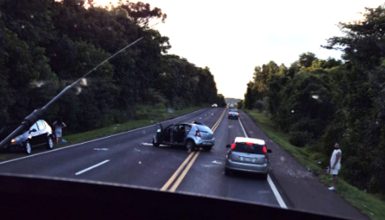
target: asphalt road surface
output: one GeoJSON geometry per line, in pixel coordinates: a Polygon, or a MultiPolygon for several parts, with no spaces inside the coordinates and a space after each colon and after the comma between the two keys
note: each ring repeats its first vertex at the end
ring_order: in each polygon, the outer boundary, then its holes
{"type": "Polygon", "coordinates": [[[196,194],[217,196],[275,206],[279,206],[274,194],[266,180],[257,176],[224,176],[224,169],[225,154],[227,150],[225,146],[237,136],[244,136],[239,120],[228,120],[223,108],[214,108],[201,110],[163,123],[163,127],[170,123],[200,121],[215,130],[216,145],[210,152],[193,152],[189,155],[184,147],[174,147],[162,146],[158,148],[152,146],[151,141],[158,126],[156,125],[143,128],[113,136],[67,147],[53,151],[48,151],[12,161],[0,163],[0,173],[11,173],[70,178],[93,180],[114,183],[121,183],[154,188],[171,191],[181,191],[196,194]],[[176,173],[179,167],[180,172],[176,173]]]}
{"type": "Polygon", "coordinates": [[[0,163],[0,173],[10,173],[76,179],[90,180],[111,183],[118,183],[158,189],[163,191],[180,192],[202,196],[219,197],[233,200],[237,200],[283,208],[293,208],[286,192],[283,195],[276,178],[269,177],[266,179],[257,175],[238,174],[230,176],[224,175],[224,169],[226,146],[237,136],[250,136],[243,125],[254,124],[249,117],[242,113],[240,120],[228,120],[226,108],[209,108],[197,111],[162,123],[164,127],[171,123],[199,121],[211,127],[215,133],[216,143],[211,152],[196,151],[189,154],[185,148],[164,146],[154,148],[151,143],[158,125],[154,125],[78,144],[43,152],[20,158],[6,161],[0,163]]]}

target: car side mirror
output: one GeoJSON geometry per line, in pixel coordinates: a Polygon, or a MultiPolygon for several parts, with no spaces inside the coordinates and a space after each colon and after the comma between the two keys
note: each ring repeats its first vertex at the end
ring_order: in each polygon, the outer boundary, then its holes
{"type": "Polygon", "coordinates": [[[159,127],[158,131],[159,130],[163,130],[163,127],[161,123],[158,123],[159,127]]]}
{"type": "Polygon", "coordinates": [[[228,144],[227,143],[226,148],[230,148],[231,146],[232,145],[228,144]]]}
{"type": "Polygon", "coordinates": [[[268,154],[269,153],[272,153],[272,150],[271,149],[267,149],[268,154]]]}
{"type": "Polygon", "coordinates": [[[35,128],[31,130],[30,129],[29,133],[36,132],[37,130],[35,128]]]}

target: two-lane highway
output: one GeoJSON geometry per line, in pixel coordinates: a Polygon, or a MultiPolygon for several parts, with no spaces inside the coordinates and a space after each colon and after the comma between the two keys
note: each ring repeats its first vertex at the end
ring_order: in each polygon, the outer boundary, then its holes
{"type": "Polygon", "coordinates": [[[228,177],[224,175],[224,166],[226,147],[237,136],[246,136],[245,132],[239,120],[228,120],[226,110],[218,108],[200,110],[162,123],[164,127],[170,123],[200,121],[212,128],[215,132],[216,144],[210,152],[193,152],[188,154],[186,149],[182,147],[153,147],[150,142],[158,126],[154,125],[91,141],[18,159],[0,163],[0,173],[10,173],[76,179],[92,180],[102,182],[124,184],[154,188],[165,191],[185,192],[200,195],[220,197],[246,201],[261,204],[282,207],[268,182],[264,179],[246,175],[236,175],[228,177]]]}

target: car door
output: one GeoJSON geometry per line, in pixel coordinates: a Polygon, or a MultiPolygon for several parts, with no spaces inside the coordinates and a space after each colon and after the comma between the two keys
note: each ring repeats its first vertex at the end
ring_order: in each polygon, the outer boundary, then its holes
{"type": "Polygon", "coordinates": [[[45,143],[47,139],[46,127],[45,123],[41,120],[39,120],[30,128],[31,139],[30,141],[32,145],[40,145],[45,143]]]}
{"type": "Polygon", "coordinates": [[[179,127],[181,125],[175,125],[171,127],[170,128],[170,144],[174,145],[178,144],[179,127]]]}
{"type": "Polygon", "coordinates": [[[163,140],[161,142],[165,144],[167,144],[171,143],[171,140],[172,128],[175,126],[171,125],[167,127],[162,131],[161,139],[163,140]]]}
{"type": "Polygon", "coordinates": [[[185,134],[183,138],[183,143],[185,146],[187,138],[188,137],[190,132],[192,128],[192,126],[187,124],[186,124],[184,128],[185,130],[185,134]]]}
{"type": "Polygon", "coordinates": [[[173,143],[179,145],[183,145],[185,141],[186,133],[186,125],[182,124],[178,124],[180,125],[175,126],[173,136],[173,143]]]}

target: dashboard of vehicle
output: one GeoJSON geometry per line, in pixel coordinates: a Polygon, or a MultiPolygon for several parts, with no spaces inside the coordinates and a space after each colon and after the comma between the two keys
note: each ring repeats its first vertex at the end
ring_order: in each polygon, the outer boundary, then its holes
{"type": "Polygon", "coordinates": [[[255,204],[220,198],[193,195],[189,194],[164,192],[152,189],[128,185],[69,179],[26,175],[2,175],[0,177],[0,210],[2,218],[26,218],[43,219],[47,218],[64,219],[76,218],[81,219],[87,218],[130,219],[251,219],[338,219],[328,216],[255,204]]]}

